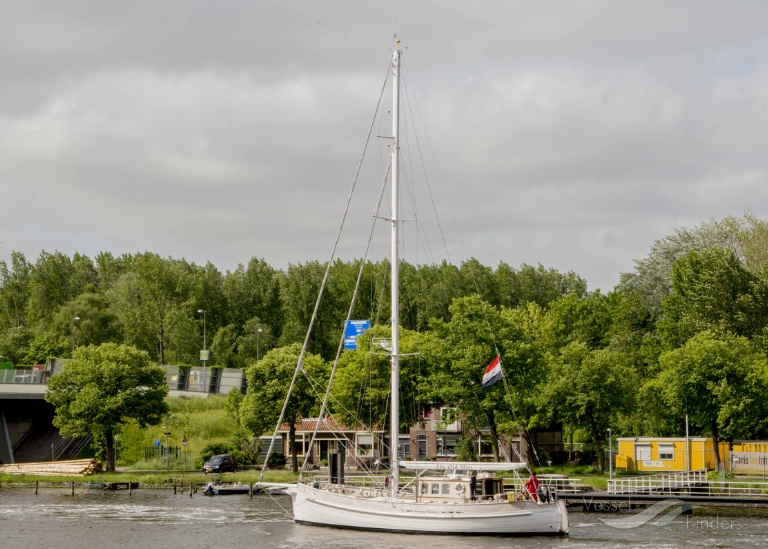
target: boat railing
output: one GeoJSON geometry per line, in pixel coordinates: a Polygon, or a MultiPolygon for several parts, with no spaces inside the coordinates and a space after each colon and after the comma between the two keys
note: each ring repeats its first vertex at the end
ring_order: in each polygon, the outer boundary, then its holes
{"type": "MultiPolygon", "coordinates": [[[[587,487],[581,484],[581,479],[573,478],[552,478],[538,477],[539,485],[548,489],[550,493],[555,493],[563,495],[568,494],[576,494],[585,491],[587,487]]],[[[526,492],[525,483],[527,479],[517,478],[504,478],[504,485],[505,492],[526,492]]]]}

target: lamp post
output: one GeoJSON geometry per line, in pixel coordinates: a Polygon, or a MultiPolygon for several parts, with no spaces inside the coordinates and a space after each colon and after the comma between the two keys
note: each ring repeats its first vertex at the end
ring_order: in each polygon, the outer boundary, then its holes
{"type": "Polygon", "coordinates": [[[610,428],[606,431],[608,431],[609,439],[609,481],[612,481],[613,470],[612,447],[612,432],[610,428]]]}
{"type": "Polygon", "coordinates": [[[260,337],[263,331],[260,327],[257,331],[257,363],[260,359],[260,337]]]}
{"type": "Polygon", "coordinates": [[[169,440],[169,435],[171,434],[168,427],[170,419],[174,417],[173,413],[172,415],[168,416],[166,423],[164,427],[164,434],[166,439],[165,443],[167,460],[167,467],[168,473],[170,470],[170,463],[169,440]]]}
{"type": "Polygon", "coordinates": [[[71,326],[72,326],[71,330],[72,340],[72,353],[74,353],[75,347],[75,322],[80,321],[80,317],[75,316],[72,320],[71,326]]]}
{"type": "Polygon", "coordinates": [[[203,351],[201,354],[201,358],[203,362],[203,388],[204,392],[207,392],[206,379],[206,370],[208,357],[207,354],[206,327],[206,310],[201,309],[196,312],[203,314],[204,320],[204,340],[203,351]]]}

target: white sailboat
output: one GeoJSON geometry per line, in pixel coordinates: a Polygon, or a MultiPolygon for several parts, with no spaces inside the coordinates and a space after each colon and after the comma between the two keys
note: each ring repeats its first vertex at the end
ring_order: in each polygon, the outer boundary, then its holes
{"type": "MultiPolygon", "coordinates": [[[[568,517],[563,501],[539,501],[521,498],[519,494],[506,494],[500,477],[493,476],[494,472],[512,471],[526,466],[520,463],[440,462],[397,461],[393,459],[386,485],[364,486],[326,481],[299,482],[292,494],[294,520],[300,523],[335,527],[407,533],[516,535],[568,535],[568,517]],[[399,468],[415,471],[415,477],[403,486],[400,481],[399,468]],[[430,473],[442,470],[444,474],[430,473]]],[[[395,47],[391,66],[393,86],[393,139],[391,149],[391,281],[391,341],[387,347],[391,358],[391,379],[390,426],[391,456],[398,456],[399,424],[399,298],[398,294],[399,242],[399,188],[398,183],[400,134],[399,125],[400,61],[402,50],[395,47]]]]}

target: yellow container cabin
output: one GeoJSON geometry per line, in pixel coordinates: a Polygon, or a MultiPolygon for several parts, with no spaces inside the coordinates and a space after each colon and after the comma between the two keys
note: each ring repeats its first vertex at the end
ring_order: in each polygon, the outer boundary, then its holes
{"type": "MultiPolygon", "coordinates": [[[[688,437],[686,446],[686,437],[627,437],[618,439],[618,450],[614,457],[614,463],[617,470],[622,469],[633,471],[677,471],[715,469],[714,444],[712,438],[696,437],[688,437]]],[[[729,443],[720,442],[720,459],[723,464],[729,464],[729,443]]]]}

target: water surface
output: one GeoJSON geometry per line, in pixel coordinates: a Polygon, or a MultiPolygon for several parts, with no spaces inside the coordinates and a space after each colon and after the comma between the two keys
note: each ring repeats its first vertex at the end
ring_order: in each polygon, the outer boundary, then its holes
{"type": "Polygon", "coordinates": [[[228,549],[255,548],[317,549],[330,547],[349,548],[420,548],[439,549],[470,548],[485,549],[508,548],[648,548],[727,547],[750,548],[768,546],[768,511],[719,508],[695,508],[693,514],[674,516],[669,523],[657,526],[650,521],[632,528],[617,528],[602,521],[630,517],[630,513],[597,514],[571,509],[571,535],[567,538],[534,537],[506,538],[464,536],[403,535],[332,529],[294,524],[290,516],[291,501],[288,496],[230,496],[204,497],[200,491],[192,497],[169,490],[138,489],[130,496],[127,491],[107,492],[77,487],[74,497],[69,489],[45,488],[36,496],[33,489],[11,489],[4,487],[0,491],[0,549],[31,549],[46,547],[79,549],[177,547],[187,549],[223,547],[228,549]]]}

